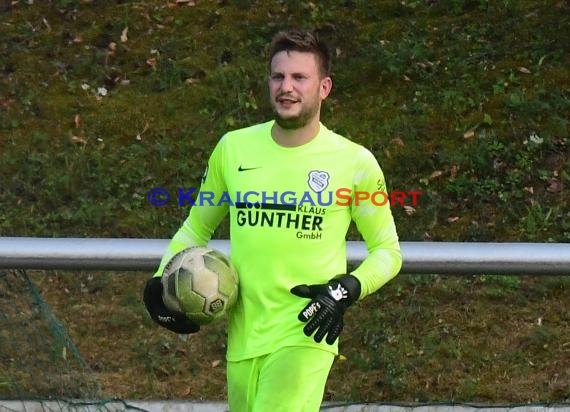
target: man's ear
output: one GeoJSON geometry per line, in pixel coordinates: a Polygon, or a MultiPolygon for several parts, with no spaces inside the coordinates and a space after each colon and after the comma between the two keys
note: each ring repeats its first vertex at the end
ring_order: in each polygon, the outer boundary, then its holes
{"type": "Polygon", "coordinates": [[[327,76],[321,80],[320,89],[320,96],[321,100],[323,100],[327,98],[330,93],[332,89],[332,78],[327,76]]]}

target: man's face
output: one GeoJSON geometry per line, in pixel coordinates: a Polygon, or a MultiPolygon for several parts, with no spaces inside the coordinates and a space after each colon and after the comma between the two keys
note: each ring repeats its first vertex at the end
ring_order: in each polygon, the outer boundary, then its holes
{"type": "Polygon", "coordinates": [[[269,83],[270,100],[274,110],[277,124],[285,129],[297,129],[303,127],[315,118],[319,116],[321,103],[328,95],[332,86],[332,81],[329,76],[321,79],[317,58],[314,54],[294,51],[283,51],[274,55],[271,64],[269,83]]]}

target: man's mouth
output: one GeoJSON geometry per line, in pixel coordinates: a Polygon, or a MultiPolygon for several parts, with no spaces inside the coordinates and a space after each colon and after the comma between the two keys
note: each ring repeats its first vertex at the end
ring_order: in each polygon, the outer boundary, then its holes
{"type": "Polygon", "coordinates": [[[294,99],[290,97],[278,97],[277,100],[277,102],[283,105],[291,105],[295,103],[298,103],[299,101],[298,99],[294,99]]]}

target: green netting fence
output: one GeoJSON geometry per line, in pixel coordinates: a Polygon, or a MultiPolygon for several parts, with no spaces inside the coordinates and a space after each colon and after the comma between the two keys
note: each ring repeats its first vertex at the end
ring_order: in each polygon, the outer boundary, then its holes
{"type": "MultiPolygon", "coordinates": [[[[42,298],[37,288],[25,271],[0,271],[0,399],[17,401],[24,400],[50,400],[49,406],[44,410],[54,410],[54,399],[62,399],[62,409],[68,409],[69,403],[64,399],[100,399],[101,391],[95,376],[81,356],[62,323],[56,317],[50,307],[42,298]]],[[[23,402],[19,410],[25,410],[23,402]]],[[[12,406],[18,403],[11,402],[12,406]]]]}

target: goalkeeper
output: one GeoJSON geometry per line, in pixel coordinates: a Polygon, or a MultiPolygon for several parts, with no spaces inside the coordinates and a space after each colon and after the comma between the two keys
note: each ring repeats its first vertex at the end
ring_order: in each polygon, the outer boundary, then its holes
{"type": "Polygon", "coordinates": [[[268,87],[275,118],[268,122],[229,132],[222,137],[211,154],[200,191],[214,194],[213,203],[193,206],[187,219],[171,240],[156,273],[145,286],[144,300],[150,314],[157,323],[177,333],[194,333],[200,328],[183,315],[169,312],[162,301],[160,276],[167,262],[179,251],[190,246],[206,245],[220,222],[229,212],[231,256],[240,276],[239,302],[229,311],[227,361],[228,400],[231,412],[260,411],[313,412],[319,410],[329,372],[338,349],[338,338],[343,328],[343,315],[351,305],[379,289],[399,272],[402,261],[398,238],[389,204],[380,206],[364,201],[339,204],[333,196],[338,189],[350,189],[351,193],[387,191],[383,173],[374,156],[366,149],[326,128],[320,121],[321,105],[332,89],[330,49],[313,33],[291,30],[277,33],[270,44],[268,87]],[[368,256],[356,269],[347,274],[346,235],[352,220],[367,244],[368,256]],[[264,201],[253,204],[240,201],[240,196],[248,192],[258,195],[264,201]],[[291,198],[304,200],[303,204],[292,205],[291,198]],[[282,193],[289,194],[284,203],[282,193]]]}

